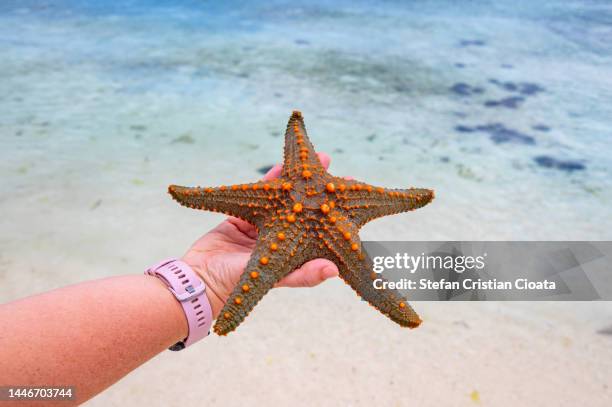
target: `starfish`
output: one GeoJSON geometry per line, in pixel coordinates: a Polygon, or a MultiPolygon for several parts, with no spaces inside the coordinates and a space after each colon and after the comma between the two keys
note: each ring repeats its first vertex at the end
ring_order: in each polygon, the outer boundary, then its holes
{"type": "Polygon", "coordinates": [[[224,335],[234,330],[276,282],[309,260],[320,258],[329,259],[337,265],[340,277],[364,299],[399,325],[412,328],[418,327],[422,320],[398,291],[375,289],[371,281],[380,276],[372,271],[372,261],[362,247],[358,234],[360,228],[373,218],[414,210],[431,202],[434,197],[433,191],[428,189],[388,189],[331,175],[323,167],[307,135],[301,111],[294,111],[289,120],[285,135],[284,160],[280,178],[246,184],[215,187],[187,187],[172,185],[168,189],[173,198],[183,205],[191,208],[219,212],[245,220],[257,227],[258,237],[254,250],[241,277],[220,313],[214,327],[216,334],[224,335]]]}

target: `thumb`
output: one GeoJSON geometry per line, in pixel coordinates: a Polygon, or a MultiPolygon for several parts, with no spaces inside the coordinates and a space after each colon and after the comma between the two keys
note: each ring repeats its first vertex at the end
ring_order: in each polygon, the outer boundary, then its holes
{"type": "Polygon", "coordinates": [[[317,285],[330,278],[337,277],[338,275],[338,269],[334,263],[325,259],[316,259],[308,262],[286,276],[277,283],[275,287],[312,287],[317,285]]]}

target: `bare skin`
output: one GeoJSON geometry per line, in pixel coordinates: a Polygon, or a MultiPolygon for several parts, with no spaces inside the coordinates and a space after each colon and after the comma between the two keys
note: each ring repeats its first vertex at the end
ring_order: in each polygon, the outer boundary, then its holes
{"type": "MultiPolygon", "coordinates": [[[[0,305],[0,386],[74,386],[76,396],[72,404],[82,403],[102,391],[145,362],[187,336],[188,331],[186,318],[179,303],[159,279],[141,274],[116,277],[80,283],[0,305]]],[[[256,240],[256,230],[252,225],[234,218],[228,218],[194,243],[183,258],[207,283],[207,294],[215,319],[247,264],[256,240]]],[[[305,264],[280,281],[278,287],[311,287],[338,275],[337,267],[329,260],[317,259],[305,264]]],[[[281,169],[279,165],[272,168],[264,178],[271,179],[279,176],[281,169]]],[[[330,159],[326,154],[319,154],[320,159],[327,169],[330,159]]],[[[65,401],[57,404],[69,405],[65,401]]]]}

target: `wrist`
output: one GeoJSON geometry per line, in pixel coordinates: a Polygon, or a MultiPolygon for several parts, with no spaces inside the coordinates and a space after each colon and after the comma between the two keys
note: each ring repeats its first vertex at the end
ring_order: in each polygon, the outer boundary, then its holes
{"type": "Polygon", "coordinates": [[[159,278],[178,301],[184,312],[188,325],[188,334],[181,340],[172,345],[169,349],[175,351],[181,350],[204,338],[209,335],[213,319],[212,307],[206,293],[207,288],[205,283],[192,267],[179,259],[173,258],[168,258],[146,269],[145,274],[159,278]]]}
{"type": "Polygon", "coordinates": [[[217,319],[218,316],[225,303],[217,293],[218,290],[213,279],[208,271],[208,268],[204,262],[197,262],[191,261],[188,254],[179,259],[186,263],[204,282],[207,288],[205,294],[211,306],[213,319],[217,319]]]}

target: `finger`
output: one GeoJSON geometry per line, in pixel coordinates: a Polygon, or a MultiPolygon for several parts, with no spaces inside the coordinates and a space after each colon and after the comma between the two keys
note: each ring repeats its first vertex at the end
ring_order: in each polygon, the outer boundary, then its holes
{"type": "Polygon", "coordinates": [[[282,165],[280,164],[276,164],[264,175],[263,179],[266,180],[271,180],[280,177],[282,170],[282,165]]]}
{"type": "Polygon", "coordinates": [[[234,217],[229,216],[226,220],[237,228],[241,232],[250,238],[255,239],[257,238],[257,231],[255,226],[241,219],[234,217]]]}
{"type": "Polygon", "coordinates": [[[334,263],[325,259],[315,259],[306,263],[279,281],[275,286],[278,287],[312,287],[317,285],[330,278],[338,276],[338,269],[334,263]]]}
{"type": "Polygon", "coordinates": [[[321,163],[326,170],[328,169],[331,161],[331,159],[329,155],[323,152],[320,152],[316,154],[318,156],[321,163]]]}
{"type": "Polygon", "coordinates": [[[342,178],[345,178],[343,179],[349,180],[353,180],[355,179],[351,176],[346,176],[342,178]]]}

